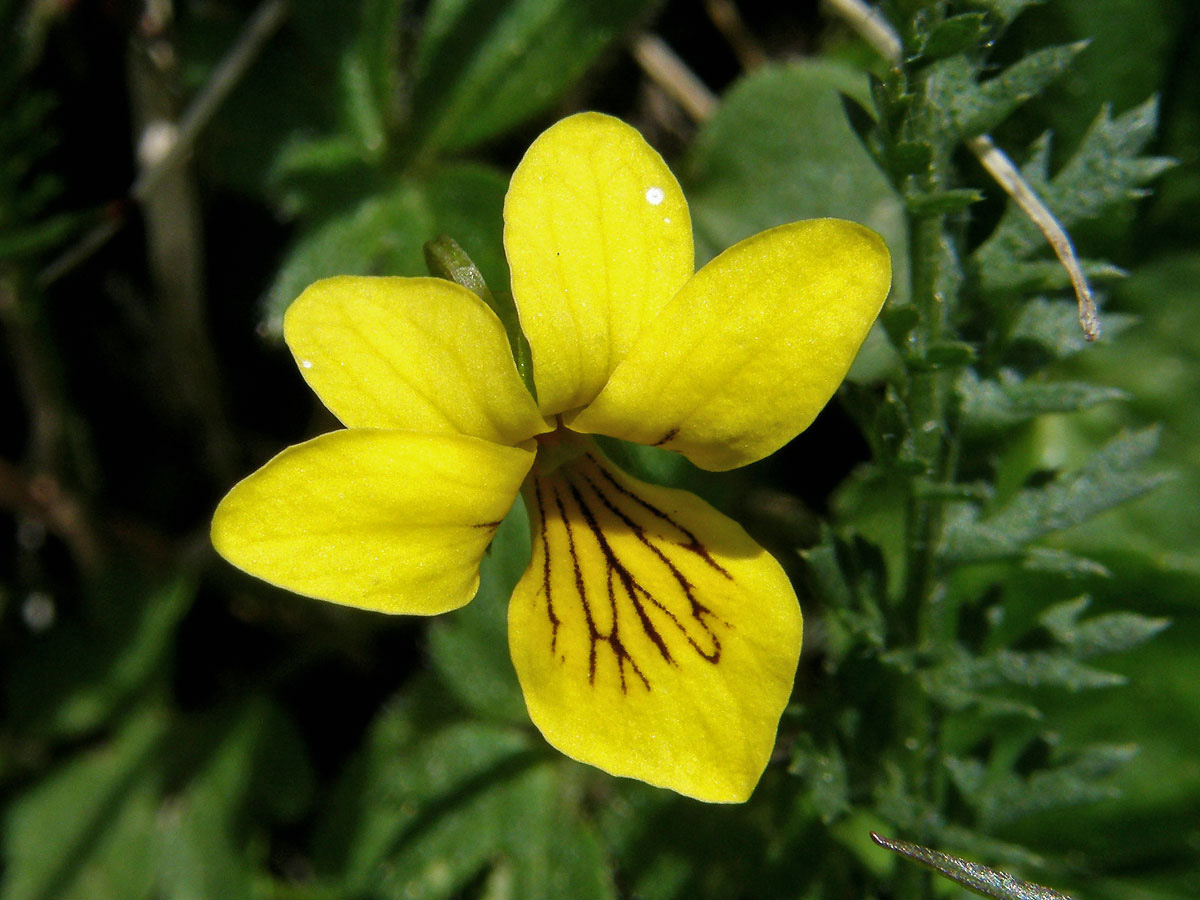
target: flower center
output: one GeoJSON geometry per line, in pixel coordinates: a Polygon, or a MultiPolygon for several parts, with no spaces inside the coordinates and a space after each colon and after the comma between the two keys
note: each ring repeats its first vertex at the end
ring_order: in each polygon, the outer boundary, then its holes
{"type": "Polygon", "coordinates": [[[538,450],[533,470],[540,476],[548,475],[567,463],[587,453],[593,447],[591,438],[568,429],[562,422],[562,416],[557,416],[557,426],[553,431],[536,436],[538,450]]]}

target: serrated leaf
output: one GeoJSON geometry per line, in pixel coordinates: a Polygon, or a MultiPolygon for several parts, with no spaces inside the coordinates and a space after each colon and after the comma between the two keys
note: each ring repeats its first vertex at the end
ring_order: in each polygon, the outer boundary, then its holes
{"type": "MultiPolygon", "coordinates": [[[[995,266],[985,271],[978,272],[980,290],[984,293],[1005,295],[1069,291],[1072,286],[1069,273],[1057,260],[1030,260],[1024,261],[1008,258],[1000,258],[995,261],[995,266]]],[[[1089,259],[1080,259],[1079,263],[1090,284],[1094,287],[1127,277],[1124,270],[1108,262],[1089,259]]],[[[1078,315],[1076,311],[1075,328],[1079,331],[1078,315]]],[[[1102,313],[1102,317],[1107,327],[1107,319],[1102,313]]]]}
{"type": "Polygon", "coordinates": [[[1022,568],[1028,571],[1050,573],[1069,578],[1093,577],[1108,578],[1112,576],[1110,570],[1098,562],[1057,549],[1042,547],[1029,547],[1021,561],[1022,568]]]}
{"type": "Polygon", "coordinates": [[[886,600],[887,580],[885,563],[880,549],[857,535],[847,539],[836,538],[830,531],[824,531],[822,543],[801,552],[810,589],[827,608],[830,619],[830,654],[836,658],[845,654],[851,646],[862,644],[881,650],[886,644],[886,620],[881,606],[886,600]]]}
{"type": "Polygon", "coordinates": [[[950,111],[956,132],[963,139],[991,131],[1020,106],[1038,95],[1067,71],[1075,58],[1086,46],[1086,41],[1044,48],[1029,54],[1007,68],[999,75],[978,84],[970,90],[957,92],[951,99],[950,111]]]}
{"type": "Polygon", "coordinates": [[[932,161],[932,147],[927,141],[901,141],[892,146],[888,152],[888,160],[893,171],[898,175],[919,174],[927,171],[932,161]]]}
{"type": "Polygon", "coordinates": [[[880,394],[877,390],[848,382],[839,389],[839,395],[846,409],[856,421],[872,448],[874,457],[891,472],[900,466],[913,473],[924,472],[925,464],[912,458],[911,435],[907,407],[894,387],[890,386],[880,394]]]}
{"type": "Polygon", "coordinates": [[[1117,787],[1099,781],[1120,769],[1137,754],[1136,748],[1128,745],[1097,744],[1085,748],[1068,760],[1023,776],[1007,768],[999,772],[987,773],[981,761],[973,759],[948,758],[945,763],[954,783],[976,810],[983,828],[991,830],[1019,819],[1069,807],[1092,803],[1117,796],[1117,787]]]}
{"type": "MultiPolygon", "coordinates": [[[[1052,179],[1048,178],[1049,138],[1045,136],[1035,143],[1030,161],[1022,168],[1022,173],[1064,227],[1098,216],[1114,204],[1141,196],[1143,187],[1174,164],[1170,159],[1139,156],[1156,131],[1158,119],[1157,98],[1153,98],[1113,119],[1107,107],[1103,109],[1070,159],[1052,179]]],[[[1011,203],[994,232],[972,255],[977,270],[983,273],[1007,259],[1022,259],[1045,249],[1045,240],[1038,229],[1021,210],[1011,203]]]]}
{"type": "Polygon", "coordinates": [[[884,308],[880,316],[880,321],[893,345],[899,349],[906,345],[908,336],[921,320],[920,312],[912,305],[897,305],[889,303],[884,308]]]}
{"type": "Polygon", "coordinates": [[[919,672],[920,683],[932,698],[951,709],[960,710],[977,704],[984,713],[1018,713],[1040,719],[1040,714],[1023,700],[1007,695],[1004,688],[1058,688],[1074,693],[1123,685],[1127,682],[1123,676],[1086,666],[1069,653],[1060,651],[1019,652],[1006,649],[975,655],[960,647],[941,664],[919,672]]]}
{"type": "Polygon", "coordinates": [[[1006,23],[1010,22],[1027,8],[1046,2],[1046,0],[968,0],[968,5],[980,8],[986,8],[1002,19],[1006,23]]]}
{"type": "Polygon", "coordinates": [[[8,900],[139,900],[153,896],[155,877],[153,842],[147,839],[155,830],[161,777],[158,766],[165,729],[161,717],[151,712],[134,715],[111,739],[91,750],[74,755],[17,797],[5,812],[3,826],[5,868],[0,893],[8,900]]]}
{"type": "MultiPolygon", "coordinates": [[[[1070,302],[1052,301],[1042,297],[1036,297],[1023,305],[1009,336],[1009,344],[1032,344],[1042,349],[1055,359],[1065,358],[1089,346],[1079,325],[1077,304],[1070,302]]],[[[1123,332],[1138,321],[1136,317],[1126,314],[1105,312],[1103,316],[1105,339],[1110,339],[1123,332]]]]}
{"type": "Polygon", "coordinates": [[[648,7],[647,0],[506,0],[436,0],[427,12],[416,56],[411,122],[414,128],[409,140],[423,159],[449,151],[461,151],[496,136],[549,107],[578,80],[605,48],[622,35],[648,7]]]}
{"type": "Polygon", "coordinates": [[[972,370],[963,370],[956,382],[956,389],[961,402],[960,412],[965,427],[978,430],[995,430],[1010,427],[1044,414],[1074,412],[1090,408],[1102,403],[1125,398],[1124,392],[1114,388],[1082,382],[1039,382],[1024,380],[1012,370],[1002,370],[997,379],[982,379],[972,370]]]}
{"type": "Polygon", "coordinates": [[[1062,474],[1042,487],[1022,490],[1001,509],[983,519],[959,519],[946,528],[943,557],[951,563],[964,563],[1018,556],[1026,545],[1044,536],[1082,522],[1103,511],[1147,492],[1164,483],[1168,476],[1145,471],[1143,465],[1157,447],[1158,431],[1154,428],[1115,437],[1076,470],[1062,474]]]}
{"type": "Polygon", "coordinates": [[[804,780],[806,786],[804,792],[823,823],[829,825],[839,820],[849,812],[851,807],[848,776],[845,760],[840,750],[833,744],[820,748],[811,735],[804,735],[793,749],[788,768],[788,773],[804,780]]]}
{"type": "Polygon", "coordinates": [[[932,61],[946,57],[974,48],[982,43],[988,31],[985,15],[977,13],[966,13],[949,17],[936,24],[921,47],[919,57],[921,62],[932,61]]]}
{"type": "Polygon", "coordinates": [[[934,369],[960,368],[968,365],[976,360],[977,354],[974,346],[968,343],[959,341],[940,341],[929,346],[920,362],[924,366],[934,369]]]}
{"type": "Polygon", "coordinates": [[[1081,659],[1107,654],[1125,652],[1150,640],[1170,625],[1169,618],[1147,617],[1133,612],[1118,612],[1096,616],[1081,622],[1080,617],[1090,605],[1091,597],[1083,596],[1074,600],[1054,605],[1041,614],[1039,620],[1051,633],[1058,642],[1069,648],[1081,659]]]}

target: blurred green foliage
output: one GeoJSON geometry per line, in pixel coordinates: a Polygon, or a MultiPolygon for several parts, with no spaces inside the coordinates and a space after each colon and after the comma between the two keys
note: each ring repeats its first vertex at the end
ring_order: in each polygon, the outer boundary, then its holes
{"type": "Polygon", "coordinates": [[[0,895],[13,900],[184,898],[925,897],[953,894],[870,842],[873,828],[1091,897],[1177,900],[1200,884],[1200,684],[1193,659],[1200,636],[1200,230],[1200,12],[1187,0],[892,0],[881,6],[906,43],[903,69],[891,70],[842,22],[809,8],[741,1],[742,32],[697,3],[581,0],[293,0],[159,196],[171,215],[143,217],[129,193],[150,97],[182,107],[205,92],[256,11],[251,3],[99,5],[0,0],[0,404],[0,502],[7,539],[0,557],[0,895]],[[500,232],[506,178],[528,142],[554,118],[587,107],[623,115],[666,151],[690,201],[700,262],[752,232],[801,217],[834,215],[859,220],[884,234],[897,265],[892,299],[835,405],[777,458],[734,474],[701,474],[663,450],[614,447],[613,457],[650,479],[689,485],[739,517],[790,569],[806,612],[807,644],[772,766],[746,806],[708,807],[577,765],[551,751],[529,723],[507,652],[505,600],[529,558],[527,520],[519,504],[497,533],[473,604],[431,623],[387,619],[288,596],[233,572],[207,548],[207,515],[228,485],[290,441],[331,427],[279,350],[279,317],[307,283],[333,273],[423,274],[422,243],[448,233],[469,251],[494,290],[508,285],[500,232]],[[963,138],[990,131],[1069,229],[1102,295],[1105,340],[1085,347],[1065,276],[1036,231],[963,148],[963,138]],[[719,98],[709,120],[691,124],[633,61],[629,43],[646,28],[660,32],[719,98]],[[202,354],[214,360],[210,401],[183,396],[202,354]],[[164,257],[174,221],[205,225],[164,257]],[[130,59],[151,61],[150,85],[130,59]],[[741,74],[737,58],[766,61],[741,74]]]}

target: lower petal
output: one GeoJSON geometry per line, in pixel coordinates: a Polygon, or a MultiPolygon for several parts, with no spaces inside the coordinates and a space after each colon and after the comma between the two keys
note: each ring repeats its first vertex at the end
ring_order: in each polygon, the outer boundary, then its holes
{"type": "Polygon", "coordinates": [[[480,560],[500,521],[508,511],[533,460],[533,452],[464,436],[350,429],[331,433],[287,449],[233,488],[217,508],[212,525],[212,544],[233,565],[276,585],[315,598],[388,613],[433,614],[458,608],[471,600],[478,586],[480,560]]]}
{"type": "Polygon", "coordinates": [[[790,696],[801,643],[802,623],[796,597],[782,568],[735,523],[687,492],[648,485],[622,474],[594,450],[546,475],[535,472],[525,488],[533,532],[533,561],[513,594],[509,612],[510,649],[532,719],[552,746],[580,761],[709,802],[740,802],[750,795],[772,753],[779,718],[790,696]]]}

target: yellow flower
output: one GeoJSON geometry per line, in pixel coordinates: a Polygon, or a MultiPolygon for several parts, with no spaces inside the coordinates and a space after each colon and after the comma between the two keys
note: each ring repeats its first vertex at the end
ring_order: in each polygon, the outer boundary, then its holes
{"type": "Polygon", "coordinates": [[[532,349],[537,402],[520,381],[501,322],[476,295],[450,281],[429,278],[341,277],[314,283],[287,311],[283,332],[306,381],[346,428],[287,449],[232,489],[214,515],[212,542],[226,559],[255,576],[307,596],[382,612],[428,615],[469,603],[478,588],[480,562],[496,528],[522,489],[531,520],[533,554],[509,606],[509,648],[532,720],[552,745],[577,760],[707,801],[734,802],[747,799],[768,761],[798,661],[803,621],[784,570],[741,527],[688,492],[644,484],[617,469],[586,435],[599,434],[678,451],[703,469],[726,470],[764,458],[806,427],[839,385],[889,290],[890,258],[880,237],[860,225],[828,218],[784,225],[748,238],[695,272],[690,217],[681,189],[663,161],[632,128],[608,116],[588,112],[558,122],[535,141],[514,173],[505,203],[504,241],[522,328],[532,349]]]}

